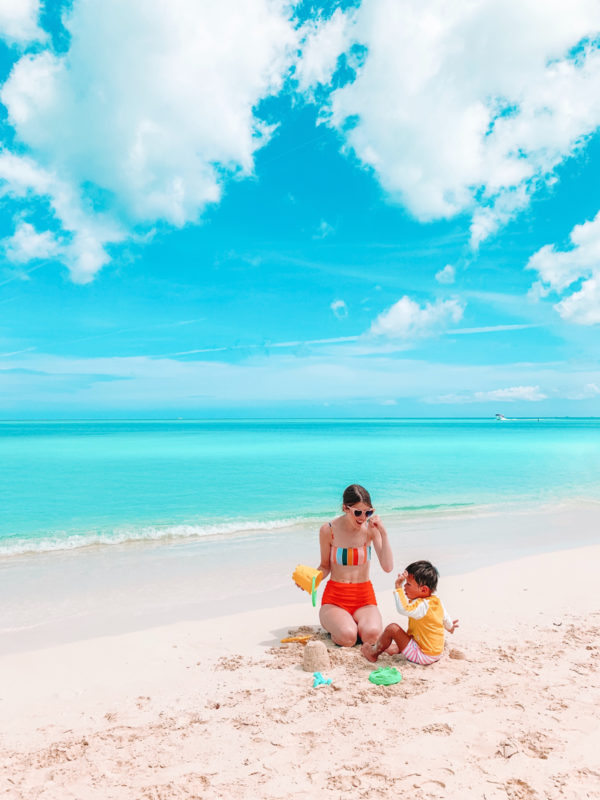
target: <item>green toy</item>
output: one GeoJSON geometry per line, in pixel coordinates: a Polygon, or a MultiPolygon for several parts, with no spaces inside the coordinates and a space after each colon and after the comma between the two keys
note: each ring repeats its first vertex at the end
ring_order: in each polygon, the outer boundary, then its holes
{"type": "Polygon", "coordinates": [[[382,668],[372,671],[369,676],[369,681],[377,685],[392,685],[398,683],[402,680],[402,674],[394,667],[382,667],[382,668]]]}

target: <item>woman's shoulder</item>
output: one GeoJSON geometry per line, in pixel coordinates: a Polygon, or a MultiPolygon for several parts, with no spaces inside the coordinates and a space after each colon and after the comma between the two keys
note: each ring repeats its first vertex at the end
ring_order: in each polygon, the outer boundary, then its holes
{"type": "Polygon", "coordinates": [[[334,530],[337,526],[336,524],[339,518],[338,516],[332,520],[323,523],[320,528],[320,534],[325,535],[331,536],[334,530]]]}

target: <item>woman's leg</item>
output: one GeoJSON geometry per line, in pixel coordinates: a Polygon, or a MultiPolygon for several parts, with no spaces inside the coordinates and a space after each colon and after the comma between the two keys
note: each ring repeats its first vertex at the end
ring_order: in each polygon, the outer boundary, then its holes
{"type": "Polygon", "coordinates": [[[333,641],[340,646],[353,647],[356,643],[358,632],[358,624],[347,611],[337,606],[330,604],[325,604],[321,606],[319,617],[321,624],[325,630],[329,632],[333,641]]]}
{"type": "Polygon", "coordinates": [[[388,649],[393,641],[397,645],[399,653],[403,651],[412,637],[407,633],[396,623],[392,623],[386,627],[381,635],[375,644],[364,643],[362,647],[361,651],[365,658],[373,663],[377,661],[378,656],[383,652],[388,649]]]}
{"type": "Polygon", "coordinates": [[[376,605],[368,605],[356,610],[353,616],[358,625],[358,633],[362,641],[371,644],[375,643],[383,628],[382,618],[379,610],[376,605]]]}

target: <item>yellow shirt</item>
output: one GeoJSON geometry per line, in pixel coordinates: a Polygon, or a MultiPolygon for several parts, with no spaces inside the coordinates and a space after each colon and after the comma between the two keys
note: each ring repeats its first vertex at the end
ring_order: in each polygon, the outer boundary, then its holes
{"type": "Polygon", "coordinates": [[[402,587],[394,590],[394,597],[398,612],[408,617],[408,633],[413,636],[423,653],[433,656],[441,655],[444,647],[444,627],[449,631],[452,627],[452,621],[446,612],[440,599],[435,594],[425,598],[419,598],[409,601],[402,587]]]}

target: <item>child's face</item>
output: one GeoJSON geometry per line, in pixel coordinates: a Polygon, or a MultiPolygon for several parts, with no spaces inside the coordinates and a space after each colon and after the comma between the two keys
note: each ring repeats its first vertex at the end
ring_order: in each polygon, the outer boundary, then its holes
{"type": "Polygon", "coordinates": [[[429,596],[430,592],[428,587],[417,584],[413,576],[409,574],[404,584],[404,591],[406,596],[410,601],[421,597],[425,597],[429,596]]]}

